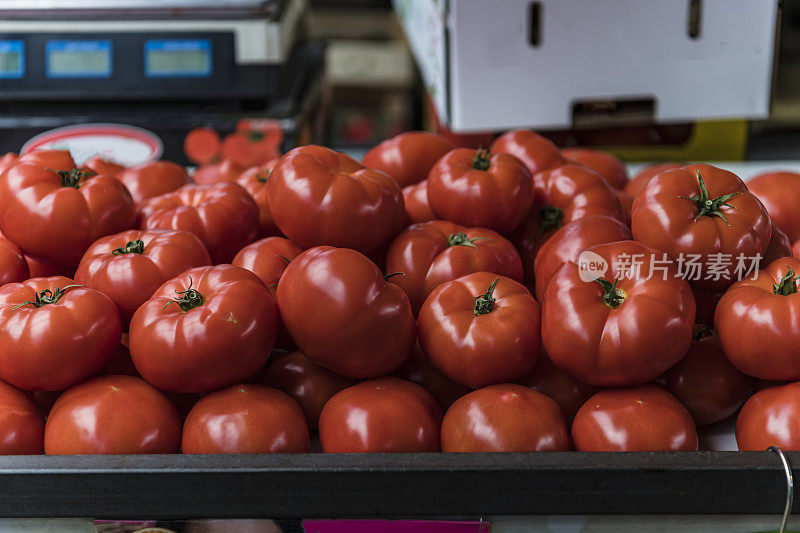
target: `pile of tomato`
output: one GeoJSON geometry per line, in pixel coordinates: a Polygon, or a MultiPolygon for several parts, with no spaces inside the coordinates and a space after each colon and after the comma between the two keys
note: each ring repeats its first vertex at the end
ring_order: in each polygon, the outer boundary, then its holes
{"type": "Polygon", "coordinates": [[[781,172],[760,175],[747,184],[731,172],[706,164],[666,163],[647,167],[630,181],[625,166],[611,154],[579,148],[561,150],[536,132],[521,130],[501,134],[488,149],[458,148],[434,133],[408,132],[383,142],[359,160],[321,146],[300,146],[273,160],[257,153],[250,167],[213,156],[190,176],[182,166],[163,161],[125,168],[96,157],[78,167],[67,151],[48,150],[5,155],[0,167],[0,454],[250,453],[308,452],[317,431],[322,452],[647,451],[698,449],[697,428],[737,415],[736,438],[741,450],[800,449],[800,261],[792,256],[800,251],[800,174],[781,172]]]}

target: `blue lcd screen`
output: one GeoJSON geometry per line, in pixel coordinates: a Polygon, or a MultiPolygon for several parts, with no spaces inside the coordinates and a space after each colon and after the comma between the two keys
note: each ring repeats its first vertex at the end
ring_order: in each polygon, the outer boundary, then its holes
{"type": "Polygon", "coordinates": [[[144,59],[145,76],[153,78],[188,77],[207,77],[211,75],[212,69],[212,48],[211,41],[207,39],[192,39],[190,40],[146,40],[144,47],[144,59]]]}
{"type": "Polygon", "coordinates": [[[112,57],[112,43],[108,40],[51,40],[46,42],[46,72],[48,78],[109,78],[113,72],[112,57]]]}
{"type": "Polygon", "coordinates": [[[0,79],[21,79],[25,73],[25,60],[24,43],[20,40],[0,40],[0,79]]]}

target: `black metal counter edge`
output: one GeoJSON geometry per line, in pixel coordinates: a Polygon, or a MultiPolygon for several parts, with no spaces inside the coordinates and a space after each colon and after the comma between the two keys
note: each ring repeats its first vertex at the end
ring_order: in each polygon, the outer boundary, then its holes
{"type": "MultiPolygon", "coordinates": [[[[171,519],[194,518],[422,518],[443,517],[473,519],[484,516],[554,514],[782,514],[787,485],[779,458],[772,452],[699,452],[410,454],[184,455],[74,456],[0,456],[0,517],[78,517],[171,519]]],[[[787,454],[796,476],[800,475],[800,452],[787,454]]]]}

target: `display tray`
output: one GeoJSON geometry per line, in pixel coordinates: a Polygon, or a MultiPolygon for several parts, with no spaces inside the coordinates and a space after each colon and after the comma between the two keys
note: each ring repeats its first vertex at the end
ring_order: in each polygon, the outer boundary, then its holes
{"type": "MultiPolygon", "coordinates": [[[[74,517],[163,519],[198,518],[359,518],[444,518],[474,519],[513,515],[560,514],[783,514],[787,488],[784,469],[778,455],[771,452],[670,452],[594,453],[559,452],[555,453],[399,454],[150,455],[104,456],[0,456],[0,517],[74,517]]],[[[785,454],[800,476],[800,452],[785,454]]]]}

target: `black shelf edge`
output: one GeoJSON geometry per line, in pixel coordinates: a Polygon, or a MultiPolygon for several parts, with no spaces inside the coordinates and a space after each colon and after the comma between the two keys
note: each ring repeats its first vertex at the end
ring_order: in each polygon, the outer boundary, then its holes
{"type": "MultiPolygon", "coordinates": [[[[181,455],[79,456],[0,456],[0,517],[72,517],[169,519],[198,518],[474,518],[509,515],[566,514],[782,514],[785,495],[784,471],[776,454],[767,452],[564,453],[409,454],[181,455]]],[[[786,453],[796,476],[800,476],[800,453],[786,453]]]]}

